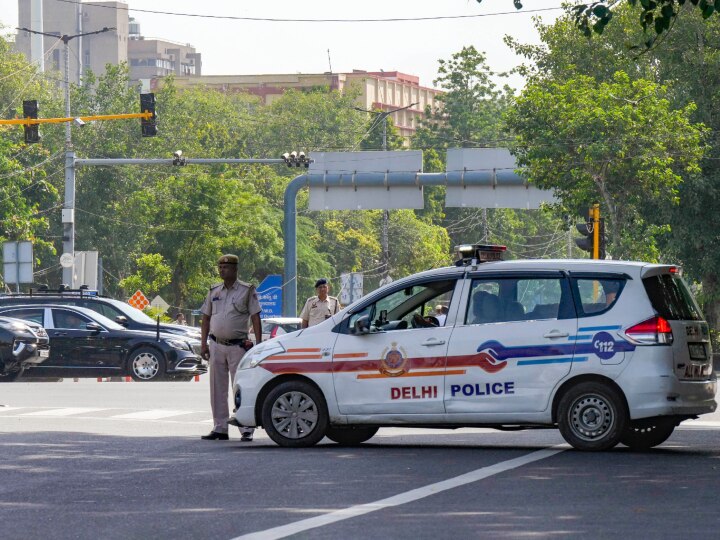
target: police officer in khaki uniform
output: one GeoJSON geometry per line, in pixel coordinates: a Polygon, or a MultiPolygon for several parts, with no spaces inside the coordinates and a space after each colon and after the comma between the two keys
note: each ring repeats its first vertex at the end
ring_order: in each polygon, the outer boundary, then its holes
{"type": "MultiPolygon", "coordinates": [[[[254,286],[237,280],[238,257],[234,255],[223,255],[218,261],[218,271],[223,283],[212,286],[201,308],[203,316],[201,327],[202,357],[209,358],[211,407],[213,416],[213,430],[207,435],[200,437],[205,440],[228,440],[228,385],[233,383],[236,370],[246,351],[253,346],[248,337],[247,330],[251,321],[257,344],[261,342],[261,323],[259,314],[261,310],[254,286]]],[[[241,428],[242,441],[252,441],[253,428],[241,428]]]]}
{"type": "Polygon", "coordinates": [[[339,300],[336,297],[328,296],[329,286],[327,279],[321,278],[316,281],[315,286],[317,294],[318,295],[308,298],[301,312],[300,317],[302,320],[302,328],[306,328],[320,323],[337,313],[341,308],[339,300]]]}

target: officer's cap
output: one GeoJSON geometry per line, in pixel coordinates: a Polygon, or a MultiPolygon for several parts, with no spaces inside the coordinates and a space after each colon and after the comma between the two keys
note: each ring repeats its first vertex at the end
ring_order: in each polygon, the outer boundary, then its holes
{"type": "Polygon", "coordinates": [[[238,256],[237,256],[233,254],[225,254],[218,259],[218,264],[238,264],[239,260],[238,256]]]}
{"type": "Polygon", "coordinates": [[[323,278],[321,278],[317,280],[315,284],[315,288],[317,288],[321,286],[322,285],[327,285],[328,283],[327,279],[323,278]]]}

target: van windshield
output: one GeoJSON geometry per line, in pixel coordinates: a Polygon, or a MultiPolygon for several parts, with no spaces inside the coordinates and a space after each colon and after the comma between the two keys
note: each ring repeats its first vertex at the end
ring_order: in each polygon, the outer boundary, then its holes
{"type": "Polygon", "coordinates": [[[140,323],[149,324],[154,324],[157,322],[142,311],[124,302],[112,299],[106,299],[107,302],[114,306],[128,318],[140,323]]]}
{"type": "Polygon", "coordinates": [[[653,307],[659,315],[668,320],[703,320],[703,316],[692,295],[687,285],[679,275],[665,274],[644,278],[643,283],[653,307]]]}

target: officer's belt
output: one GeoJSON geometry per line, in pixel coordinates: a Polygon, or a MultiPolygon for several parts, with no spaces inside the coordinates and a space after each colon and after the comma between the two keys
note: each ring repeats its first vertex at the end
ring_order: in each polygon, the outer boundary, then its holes
{"type": "Polygon", "coordinates": [[[244,337],[235,339],[225,340],[218,338],[211,334],[208,336],[214,341],[219,344],[226,346],[243,345],[247,338],[247,333],[244,337]]]}

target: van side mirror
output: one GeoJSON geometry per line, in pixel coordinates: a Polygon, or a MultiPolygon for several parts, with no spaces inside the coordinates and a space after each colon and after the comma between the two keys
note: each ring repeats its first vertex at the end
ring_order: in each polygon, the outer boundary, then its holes
{"type": "Polygon", "coordinates": [[[127,317],[120,315],[115,318],[115,322],[122,325],[122,326],[127,327],[128,325],[127,317]]]}
{"type": "Polygon", "coordinates": [[[353,333],[359,335],[364,334],[368,334],[370,330],[370,319],[368,315],[364,315],[360,317],[355,321],[353,329],[353,333]]]}

